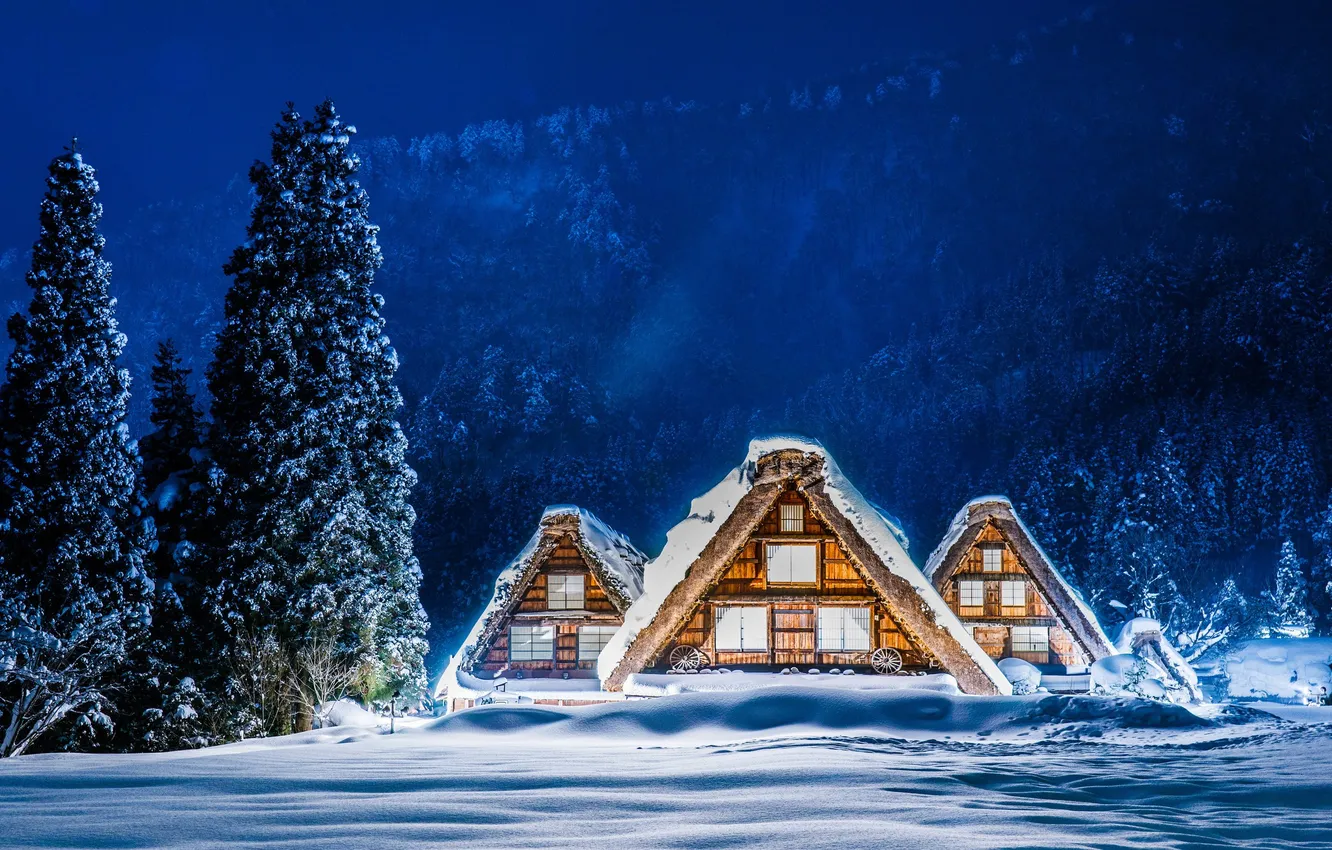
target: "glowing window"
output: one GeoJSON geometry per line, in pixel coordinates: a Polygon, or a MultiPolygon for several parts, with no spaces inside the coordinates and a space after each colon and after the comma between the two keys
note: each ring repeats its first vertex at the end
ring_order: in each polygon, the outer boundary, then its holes
{"type": "Polygon", "coordinates": [[[960,581],[959,586],[959,604],[964,607],[982,607],[984,603],[984,581],[960,581]]]}
{"type": "Polygon", "coordinates": [[[754,606],[717,607],[715,617],[715,630],[716,650],[721,651],[767,651],[767,608],[754,606]]]}
{"type": "Polygon", "coordinates": [[[988,572],[1002,572],[1002,557],[1003,549],[999,547],[982,548],[983,564],[983,571],[988,572]]]}
{"type": "Polygon", "coordinates": [[[554,626],[512,626],[510,629],[509,656],[510,661],[532,661],[549,660],[553,657],[554,637],[554,626]]]}
{"type": "Polygon", "coordinates": [[[783,504],[779,506],[780,512],[780,531],[785,532],[804,533],[804,504],[783,504]]]}
{"type": "Polygon", "coordinates": [[[578,660],[583,661],[589,661],[596,660],[617,630],[615,626],[583,626],[578,629],[578,660]]]}
{"type": "Polygon", "coordinates": [[[567,575],[553,574],[548,576],[548,610],[577,610],[584,608],[584,575],[567,575]]]}
{"type": "Polygon", "coordinates": [[[818,625],[818,643],[821,650],[834,652],[847,651],[865,651],[870,649],[870,608],[833,607],[819,608],[818,625]]]}
{"type": "Polygon", "coordinates": [[[817,569],[816,546],[807,544],[767,544],[766,551],[768,565],[767,576],[769,582],[786,584],[795,583],[815,584],[817,580],[817,569]]]}
{"type": "Polygon", "coordinates": [[[1011,629],[1012,647],[1013,652],[1049,652],[1049,627],[1014,627],[1011,629]]]}
{"type": "Polygon", "coordinates": [[[1001,605],[1005,607],[1026,607],[1026,581],[1003,581],[1001,585],[1001,605]]]}

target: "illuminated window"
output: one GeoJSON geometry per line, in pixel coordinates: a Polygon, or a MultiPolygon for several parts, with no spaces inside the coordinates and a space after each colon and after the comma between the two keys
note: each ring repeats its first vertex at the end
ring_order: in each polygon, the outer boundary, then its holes
{"type": "Polygon", "coordinates": [[[818,622],[818,645],[821,650],[833,652],[848,651],[866,651],[870,649],[870,612],[868,608],[828,607],[819,609],[818,622]]]}
{"type": "Polygon", "coordinates": [[[1026,607],[1026,581],[1003,581],[1001,585],[1001,605],[1005,607],[1026,607]]]}
{"type": "Polygon", "coordinates": [[[766,651],[768,641],[767,608],[754,606],[717,607],[715,614],[715,630],[716,650],[721,651],[766,651]]]}
{"type": "Polygon", "coordinates": [[[804,533],[804,504],[783,504],[779,506],[780,512],[780,532],[804,533]]]}
{"type": "Polygon", "coordinates": [[[549,660],[553,657],[554,637],[554,626],[512,626],[510,630],[509,655],[510,661],[532,661],[549,660]]]}
{"type": "Polygon", "coordinates": [[[984,603],[984,581],[962,581],[958,583],[959,591],[959,604],[964,607],[982,607],[984,603]]]}
{"type": "Polygon", "coordinates": [[[1011,631],[1013,652],[1049,652],[1049,627],[1013,627],[1011,631]]]}
{"type": "Polygon", "coordinates": [[[584,575],[567,575],[553,574],[548,576],[548,610],[576,610],[584,608],[584,575]]]}
{"type": "Polygon", "coordinates": [[[815,584],[817,580],[816,546],[807,544],[768,544],[766,548],[767,562],[767,577],[769,582],[786,584],[795,583],[815,584]]]}
{"type": "Polygon", "coordinates": [[[1002,572],[1002,557],[1003,549],[999,547],[982,548],[983,562],[983,571],[988,572],[1002,572]]]}
{"type": "Polygon", "coordinates": [[[578,660],[583,661],[589,661],[596,660],[603,649],[617,630],[615,626],[583,626],[578,629],[578,660]]]}

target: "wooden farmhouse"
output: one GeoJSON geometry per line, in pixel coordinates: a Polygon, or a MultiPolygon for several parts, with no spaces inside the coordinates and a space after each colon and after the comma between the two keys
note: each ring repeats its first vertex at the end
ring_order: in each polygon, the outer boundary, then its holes
{"type": "Polygon", "coordinates": [[[797,438],[755,440],[744,463],[691,507],[690,515],[669,533],[665,550],[647,568],[647,589],[631,609],[624,628],[599,660],[604,689],[619,692],[632,675],[718,668],[774,672],[790,667],[850,670],[869,675],[933,671],[953,674],[964,693],[1009,694],[1011,686],[906,554],[900,532],[846,481],[822,445],[797,438]]]}
{"type": "Polygon", "coordinates": [[[1030,662],[1048,673],[1083,673],[1088,665],[1115,652],[1092,612],[1043,552],[1006,497],[987,497],[971,501],[957,514],[946,537],[928,561],[924,571],[952,610],[971,630],[976,643],[993,659],[1016,658],[1030,662]]]}
{"type": "Polygon", "coordinates": [[[601,701],[592,696],[600,689],[596,671],[598,656],[622,623],[624,614],[641,592],[645,556],[624,537],[589,512],[571,505],[546,508],[537,530],[517,558],[497,578],[494,595],[442,677],[436,695],[454,710],[523,690],[543,696],[534,702],[570,705],[601,701]]]}

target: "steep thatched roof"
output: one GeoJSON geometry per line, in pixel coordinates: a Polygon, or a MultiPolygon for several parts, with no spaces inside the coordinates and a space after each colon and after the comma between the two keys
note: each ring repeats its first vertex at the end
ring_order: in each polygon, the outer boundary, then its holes
{"type": "Polygon", "coordinates": [[[824,447],[803,438],[779,437],[752,441],[746,460],[707,494],[693,502],[689,516],[668,533],[665,550],[645,568],[645,591],[626,614],[625,623],[599,657],[598,670],[606,690],[619,690],[627,677],[652,663],[693,613],[791,481],[800,489],[815,514],[837,536],[866,582],[881,598],[905,633],[956,677],[964,692],[980,694],[1011,693],[1011,685],[908,557],[897,532],[844,477],[824,447]]]}
{"type": "Polygon", "coordinates": [[[1013,550],[1042,594],[1050,603],[1073,637],[1093,661],[1116,653],[1096,617],[1075,589],[1065,580],[1016,513],[1010,501],[1002,496],[985,496],[971,501],[958,512],[943,540],[927,562],[924,573],[940,591],[959,568],[963,559],[987,527],[994,527],[1013,550]]]}

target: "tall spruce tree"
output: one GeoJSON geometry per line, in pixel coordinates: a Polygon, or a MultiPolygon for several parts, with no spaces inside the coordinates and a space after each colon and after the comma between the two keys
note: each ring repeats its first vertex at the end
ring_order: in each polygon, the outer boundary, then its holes
{"type": "Polygon", "coordinates": [[[177,572],[189,549],[194,503],[202,482],[199,460],[203,439],[203,418],[188,384],[190,370],[184,367],[174,341],[169,339],[159,342],[151,375],[153,393],[150,420],[156,429],[140,441],[143,464],[144,487],[157,531],[158,544],[154,559],[154,578],[168,580],[173,572],[177,572]]]}
{"type": "Polygon", "coordinates": [[[425,616],[419,600],[420,569],[410,546],[414,513],[407,500],[415,475],[405,463],[406,441],[395,417],[402,400],[394,383],[398,359],[384,332],[380,297],[370,289],[381,258],[365,195],[355,176],[360,162],[347,150],[354,129],[343,124],[329,101],[304,123],[290,106],[273,132],[271,163],[257,163],[250,172],[257,197],[246,241],[224,269],[234,279],[208,380],[213,397],[212,453],[217,566],[216,611],[232,650],[233,682],[270,732],[284,728],[291,714],[269,707],[285,693],[296,693],[290,708],[300,725],[316,701],[353,686],[370,699],[395,689],[418,690],[424,685],[425,616]],[[280,668],[287,683],[275,688],[272,680],[280,668]]]}
{"type": "Polygon", "coordinates": [[[27,316],[15,314],[7,326],[14,343],[0,400],[0,598],[0,755],[13,755],[110,731],[114,692],[134,645],[149,624],[152,586],[143,563],[152,533],[142,514],[138,452],[125,423],[130,377],[116,363],[126,343],[114,316],[116,301],[109,294],[110,265],[102,258],[104,239],[97,230],[101,215],[95,173],[73,146],[51,162],[28,282],[34,293],[27,316]]]}

